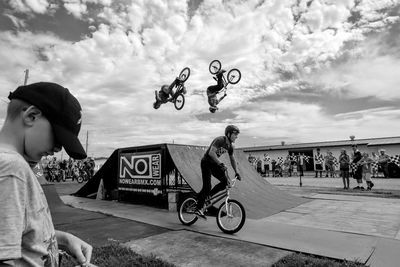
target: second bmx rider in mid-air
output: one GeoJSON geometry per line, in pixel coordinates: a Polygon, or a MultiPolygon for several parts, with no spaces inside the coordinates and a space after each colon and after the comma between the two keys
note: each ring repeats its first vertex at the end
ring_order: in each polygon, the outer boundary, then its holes
{"type": "Polygon", "coordinates": [[[223,75],[226,71],[222,69],[216,73],[216,75],[217,85],[212,85],[207,88],[207,92],[208,102],[210,106],[209,109],[211,113],[213,113],[218,110],[217,104],[226,96],[226,92],[218,99],[217,95],[224,87],[223,75]]]}
{"type": "Polygon", "coordinates": [[[201,160],[201,166],[203,186],[198,195],[198,199],[197,208],[195,212],[199,217],[206,218],[203,209],[207,196],[212,196],[226,188],[230,183],[226,174],[227,167],[219,159],[220,156],[227,152],[229,156],[231,165],[235,172],[235,176],[238,180],[242,180],[238,172],[234,155],[234,146],[233,144],[237,138],[240,132],[238,127],[233,125],[228,125],[225,129],[225,136],[220,136],[214,139],[201,160]],[[212,175],[221,182],[211,188],[211,174],[212,175]]]}

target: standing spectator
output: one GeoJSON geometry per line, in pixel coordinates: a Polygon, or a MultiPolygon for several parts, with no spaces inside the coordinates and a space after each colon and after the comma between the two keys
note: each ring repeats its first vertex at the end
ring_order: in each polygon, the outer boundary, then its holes
{"type": "Polygon", "coordinates": [[[283,175],[290,177],[291,175],[291,171],[290,166],[291,168],[290,163],[291,165],[290,157],[288,154],[287,156],[283,163],[282,168],[283,175]]]}
{"type": "Polygon", "coordinates": [[[379,152],[379,157],[378,161],[379,165],[381,168],[384,175],[384,178],[388,178],[389,177],[389,173],[388,166],[390,157],[386,154],[384,149],[380,149],[379,152]]]}
{"type": "Polygon", "coordinates": [[[252,166],[253,164],[253,163],[255,159],[255,157],[250,154],[252,153],[249,153],[248,157],[248,161],[252,166]]]}
{"type": "Polygon", "coordinates": [[[51,182],[54,182],[57,178],[57,174],[56,174],[58,169],[58,165],[56,159],[56,157],[54,157],[48,162],[47,167],[47,173],[48,175],[47,180],[51,182]]]}
{"type": "Polygon", "coordinates": [[[360,163],[362,166],[362,176],[365,181],[366,181],[367,185],[367,190],[371,190],[374,185],[371,178],[371,163],[374,161],[369,157],[368,153],[364,152],[363,154],[363,158],[361,159],[360,163]]]}
{"type": "Polygon", "coordinates": [[[90,174],[90,178],[94,176],[95,165],[95,161],[93,157],[89,158],[90,174]]]}
{"type": "Polygon", "coordinates": [[[257,156],[256,163],[256,168],[257,172],[261,174],[262,172],[262,160],[258,157],[257,156]]]}
{"type": "Polygon", "coordinates": [[[330,176],[331,178],[334,177],[334,156],[333,156],[331,151],[328,150],[326,155],[325,158],[325,163],[326,177],[330,176]]]}
{"type": "Polygon", "coordinates": [[[269,177],[270,164],[271,160],[270,156],[266,153],[265,152],[263,159],[263,163],[265,176],[269,177]]]}
{"type": "Polygon", "coordinates": [[[271,163],[272,177],[276,177],[277,175],[275,174],[277,167],[276,169],[277,165],[277,161],[274,159],[272,159],[271,163]]]}
{"type": "Polygon", "coordinates": [[[372,165],[371,166],[372,173],[372,177],[376,177],[380,176],[378,174],[379,165],[378,160],[379,162],[379,156],[374,152],[372,152],[371,158],[373,161],[372,165]]]}
{"type": "Polygon", "coordinates": [[[320,174],[320,178],[322,178],[323,163],[324,159],[323,155],[320,152],[320,148],[317,148],[316,153],[314,156],[315,168],[315,178],[319,177],[318,176],[318,171],[320,174]]]}
{"type": "Polygon", "coordinates": [[[60,171],[61,177],[61,178],[64,182],[66,179],[67,162],[65,159],[63,160],[61,160],[59,164],[60,171]]]}
{"type": "Polygon", "coordinates": [[[302,154],[299,154],[297,160],[297,164],[299,172],[299,176],[304,176],[304,173],[306,161],[306,155],[305,157],[304,153],[300,153],[302,154]]]}
{"type": "Polygon", "coordinates": [[[297,157],[292,151],[290,158],[290,172],[289,170],[290,176],[293,175],[297,175],[297,168],[297,166],[295,171],[295,165],[297,165],[297,157]],[[294,174],[295,172],[296,174],[294,174]]]}
{"type": "Polygon", "coordinates": [[[352,163],[356,165],[356,169],[354,173],[353,174],[353,178],[356,179],[357,183],[357,186],[352,189],[359,190],[364,190],[362,179],[362,166],[360,163],[362,156],[361,152],[358,150],[357,145],[353,145],[352,147],[354,154],[353,152],[353,156],[352,163]]]}
{"type": "Polygon", "coordinates": [[[339,163],[341,175],[343,181],[344,187],[344,189],[349,189],[349,172],[350,162],[350,158],[347,153],[345,149],[341,149],[341,153],[339,157],[339,163]]]}

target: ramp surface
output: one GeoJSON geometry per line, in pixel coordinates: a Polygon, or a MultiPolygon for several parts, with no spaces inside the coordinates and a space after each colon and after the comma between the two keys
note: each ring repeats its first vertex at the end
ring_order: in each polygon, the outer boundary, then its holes
{"type": "Polygon", "coordinates": [[[87,220],[99,219],[103,219],[107,217],[106,215],[100,213],[90,212],[80,209],[75,208],[65,205],[59,196],[54,185],[55,184],[41,184],[46,197],[52,217],[54,225],[57,226],[64,224],[72,223],[87,220]]]}
{"type": "MultiPolygon", "coordinates": [[[[232,198],[236,199],[244,205],[247,216],[252,219],[260,219],[297,206],[311,200],[291,195],[281,190],[264,180],[248,162],[246,155],[240,151],[235,151],[235,156],[237,163],[238,170],[242,177],[242,181],[238,181],[232,191],[232,198]]],[[[195,192],[200,192],[202,185],[201,170],[200,165],[201,159],[206,151],[207,147],[182,145],[167,144],[168,150],[175,165],[186,181],[195,192]]],[[[234,172],[230,165],[229,157],[224,155],[219,159],[227,165],[229,174],[233,176],[234,172]]],[[[216,179],[212,179],[215,185],[216,179]]]]}

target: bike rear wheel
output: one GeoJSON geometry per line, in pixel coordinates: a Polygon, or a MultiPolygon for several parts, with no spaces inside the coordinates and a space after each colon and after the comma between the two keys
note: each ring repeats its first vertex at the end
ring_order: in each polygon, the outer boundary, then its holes
{"type": "Polygon", "coordinates": [[[228,81],[231,84],[235,84],[239,82],[241,78],[241,73],[238,69],[234,68],[229,71],[227,75],[228,81]]]}
{"type": "Polygon", "coordinates": [[[181,82],[185,82],[188,79],[190,75],[190,69],[189,67],[185,67],[184,70],[183,68],[179,75],[179,79],[181,82]]]}
{"type": "Polygon", "coordinates": [[[218,60],[214,60],[210,63],[209,68],[210,73],[214,75],[215,74],[219,71],[221,70],[221,66],[222,66],[220,61],[218,60]]]}
{"type": "Polygon", "coordinates": [[[181,110],[183,107],[185,103],[185,98],[183,94],[181,93],[179,93],[176,97],[174,101],[174,105],[177,110],[181,110]]]}
{"type": "Polygon", "coordinates": [[[225,233],[229,234],[233,234],[239,231],[243,226],[245,222],[246,217],[245,210],[242,204],[236,200],[229,199],[227,206],[225,200],[220,206],[216,218],[217,224],[220,229],[225,233]]]}
{"type": "Polygon", "coordinates": [[[197,200],[193,197],[188,197],[181,203],[178,209],[178,216],[181,223],[188,226],[194,224],[198,219],[197,214],[196,216],[195,212],[197,205],[197,200]]]}

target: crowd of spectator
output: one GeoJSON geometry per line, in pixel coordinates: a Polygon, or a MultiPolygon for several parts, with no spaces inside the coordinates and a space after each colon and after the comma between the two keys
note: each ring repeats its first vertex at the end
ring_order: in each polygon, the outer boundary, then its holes
{"type": "Polygon", "coordinates": [[[285,157],[280,157],[273,159],[266,153],[261,157],[256,157],[250,154],[248,156],[249,163],[264,177],[280,177],[303,176],[306,168],[306,164],[310,163],[310,159],[313,159],[315,176],[322,178],[324,172],[324,177],[342,177],[344,189],[349,189],[349,178],[352,177],[357,181],[357,185],[354,189],[359,189],[364,190],[363,181],[365,181],[367,190],[371,190],[374,185],[372,178],[381,176],[385,178],[389,178],[389,163],[392,162],[399,166],[399,159],[394,159],[387,155],[384,149],[379,150],[378,155],[373,151],[370,156],[366,151],[362,153],[358,150],[357,145],[353,145],[351,154],[347,153],[346,149],[342,148],[339,157],[337,159],[329,149],[324,156],[318,147],[313,158],[302,153],[290,153],[285,157]]]}
{"type": "Polygon", "coordinates": [[[250,164],[254,166],[257,171],[263,176],[268,177],[271,175],[273,177],[280,177],[287,176],[289,177],[298,175],[303,176],[306,165],[309,161],[309,157],[301,153],[295,155],[294,153],[288,154],[285,158],[279,157],[276,159],[272,159],[266,152],[262,158],[258,157],[254,157],[250,153],[248,159],[250,164]]]}
{"type": "Polygon", "coordinates": [[[52,182],[57,181],[66,181],[66,179],[70,179],[73,181],[75,180],[81,183],[81,182],[89,180],[94,174],[95,166],[95,162],[93,158],[87,158],[83,160],[75,160],[71,158],[67,159],[59,160],[55,157],[50,158],[46,157],[42,161],[41,163],[44,175],[47,180],[52,182]]]}

